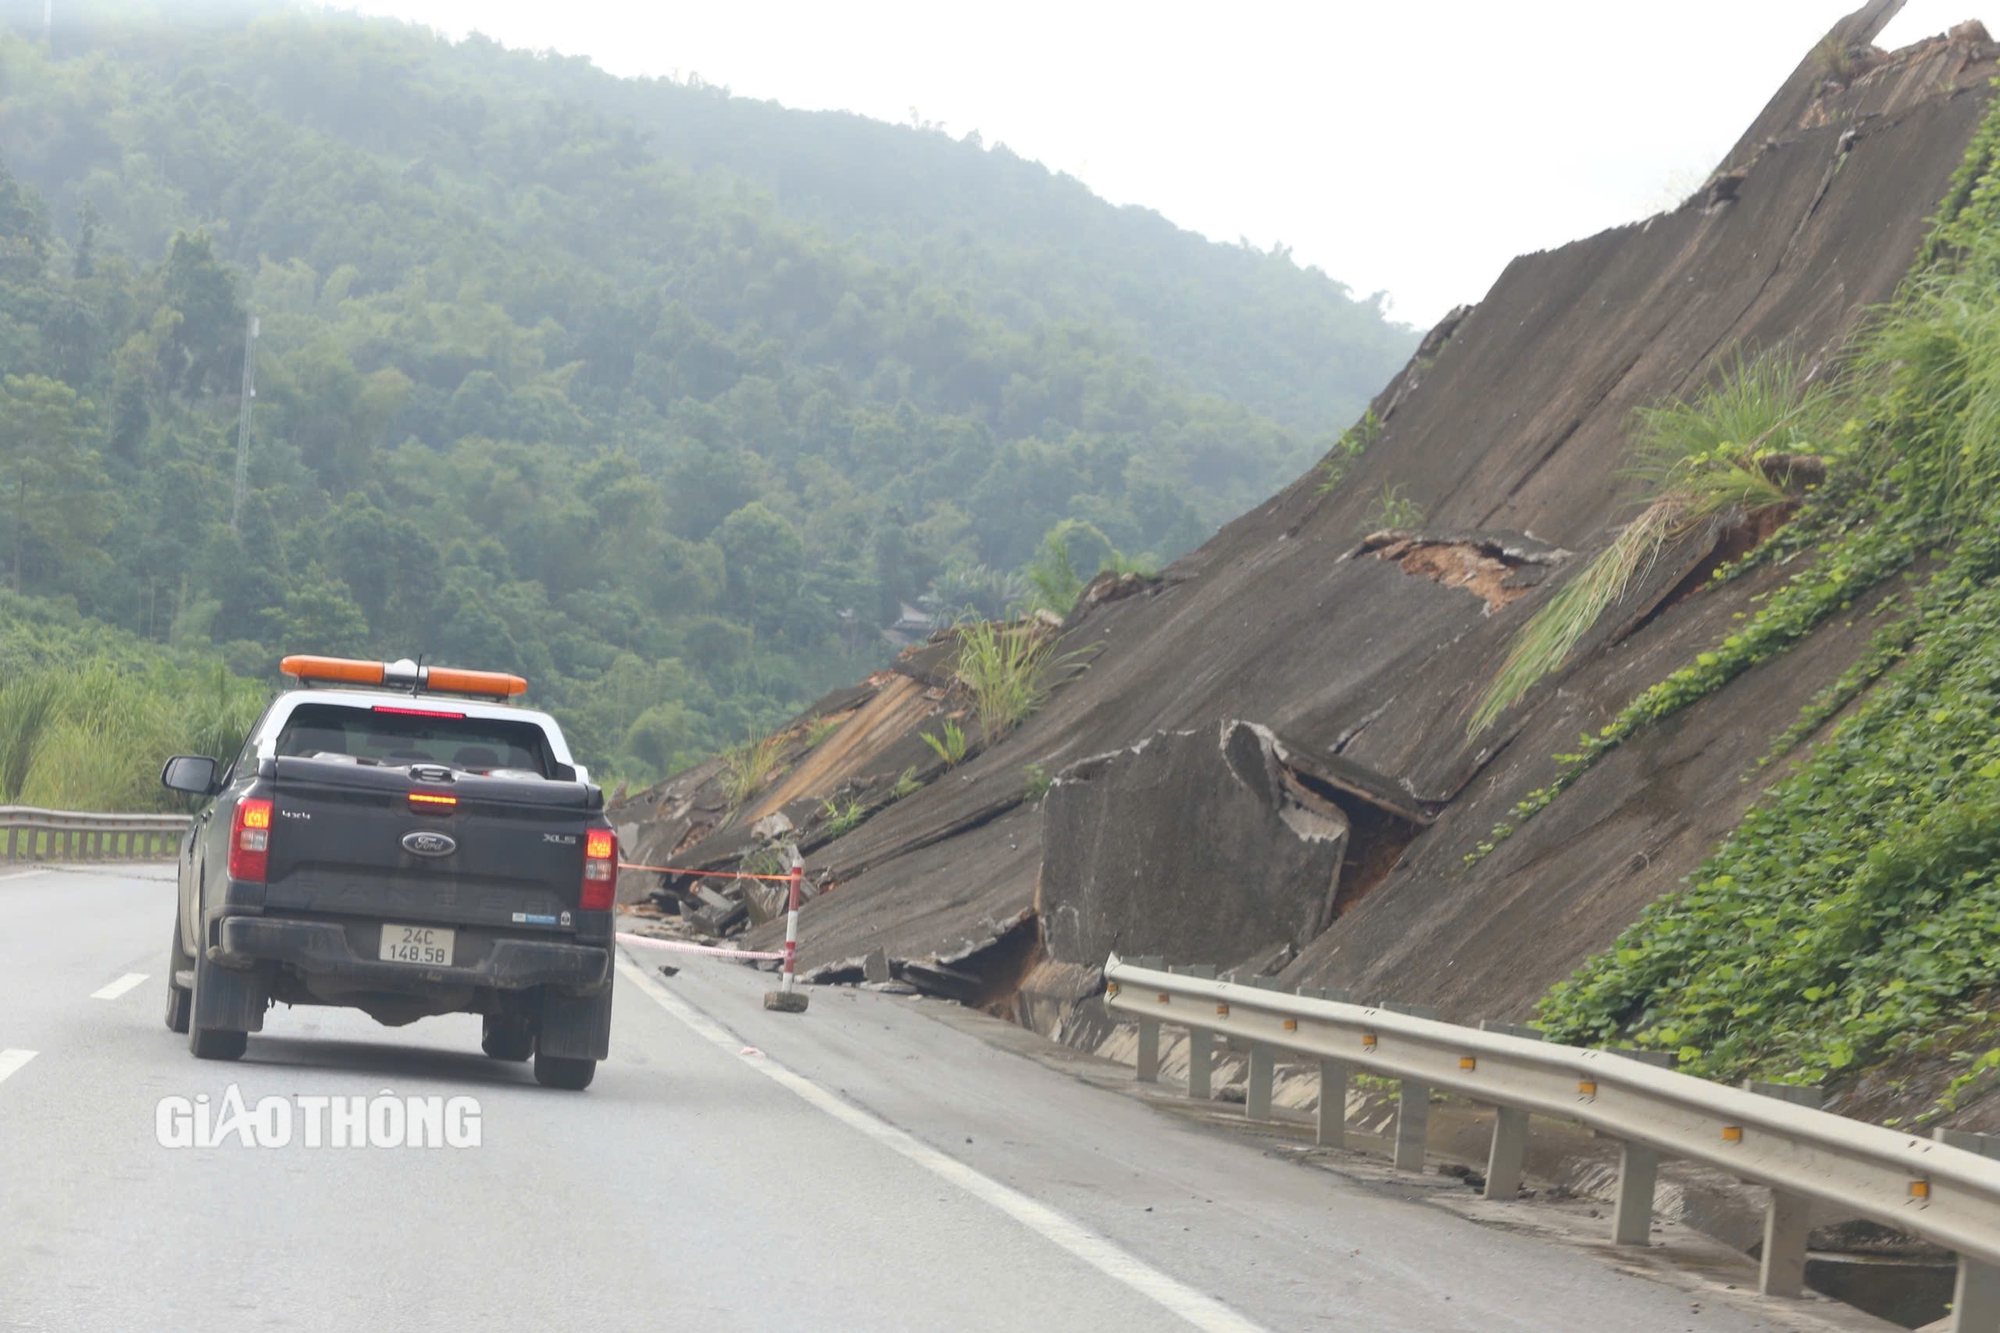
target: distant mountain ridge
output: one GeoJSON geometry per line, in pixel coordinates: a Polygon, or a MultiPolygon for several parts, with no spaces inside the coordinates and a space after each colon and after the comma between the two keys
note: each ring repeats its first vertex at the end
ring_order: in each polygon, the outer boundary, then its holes
{"type": "Polygon", "coordinates": [[[28,476],[88,523],[43,523],[24,505],[0,512],[0,540],[27,596],[70,598],[82,613],[259,674],[281,649],[415,654],[525,671],[600,772],[653,777],[735,742],[882,660],[903,604],[990,613],[1098,570],[1167,562],[1322,458],[1415,338],[1289,256],[1212,244],[997,149],[855,118],[789,112],[696,85],[616,80],[579,61],[445,39],[406,24],[242,1],[210,7],[64,0],[45,46],[39,0],[0,3],[0,365],[18,379],[0,399],[0,418],[59,423],[49,459],[15,449],[0,419],[0,483],[28,476]],[[246,318],[262,320],[244,519],[229,523],[246,318]]]}
{"type": "MultiPolygon", "coordinates": [[[[582,58],[513,50],[476,35],[455,45],[413,25],[357,20],[353,44],[332,59],[291,60],[274,44],[250,40],[242,54],[256,59],[227,73],[264,107],[372,152],[409,154],[428,143],[439,148],[482,111],[482,95],[502,85],[519,99],[593,108],[640,133],[643,146],[668,161],[771,193],[780,215],[854,241],[882,263],[912,266],[981,294],[981,309],[1016,325],[1045,319],[1101,322],[1199,389],[1222,394],[1294,428],[1341,430],[1414,347],[1416,335],[1324,273],[1296,265],[1286,250],[1214,243],[1142,207],[1110,205],[1081,183],[996,145],[840,112],[798,111],[692,80],[615,78],[582,58]],[[369,106],[325,114],[363,72],[368,80],[369,106]],[[458,95],[439,98],[418,76],[462,80],[458,95]]],[[[68,5],[70,35],[58,24],[56,48],[71,40],[151,60],[166,70],[214,66],[216,35],[288,12],[277,0],[239,0],[205,10],[211,27],[161,51],[159,27],[138,25],[121,37],[114,19],[91,20],[92,11],[123,16],[144,6],[68,5]]],[[[0,8],[21,29],[40,21],[35,0],[8,0],[0,8]]]]}

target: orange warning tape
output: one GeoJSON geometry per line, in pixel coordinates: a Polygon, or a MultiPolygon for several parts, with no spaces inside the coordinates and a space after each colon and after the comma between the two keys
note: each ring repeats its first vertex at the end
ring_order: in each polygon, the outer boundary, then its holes
{"type": "Polygon", "coordinates": [[[715,871],[644,865],[620,862],[619,867],[620,871],[629,870],[646,871],[674,875],[760,880],[787,883],[791,881],[791,875],[767,875],[728,871],[715,871]]]}

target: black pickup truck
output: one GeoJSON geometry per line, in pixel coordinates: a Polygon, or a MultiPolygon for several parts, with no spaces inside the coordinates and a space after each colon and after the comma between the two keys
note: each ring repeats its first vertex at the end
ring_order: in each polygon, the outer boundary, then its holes
{"type": "Polygon", "coordinates": [[[301,688],[276,698],[231,764],[186,755],[167,760],[161,779],[168,788],[206,798],[180,848],[178,912],[168,972],[166,1022],[201,1059],[238,1059],[272,1003],[353,1006],[391,1027],[454,1011],[483,1015],[483,1050],[499,1060],[534,1060],[534,1077],[545,1086],[584,1089],[609,1045],[617,850],[600,791],[571,759],[556,722],[545,714],[498,702],[440,696],[436,684],[512,694],[519,677],[292,657],[285,668],[302,679],[379,682],[378,688],[301,688]]]}

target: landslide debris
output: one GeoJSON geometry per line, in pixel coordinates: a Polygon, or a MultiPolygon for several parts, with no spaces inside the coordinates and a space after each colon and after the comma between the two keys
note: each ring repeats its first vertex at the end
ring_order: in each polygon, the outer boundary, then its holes
{"type": "MultiPolygon", "coordinates": [[[[1888,53],[1867,46],[1895,6],[1873,3],[1835,27],[1835,50],[1861,53],[1832,77],[1809,56],[1698,196],[1677,210],[1512,262],[1481,303],[1448,317],[1374,403],[1366,448],[1347,448],[1144,585],[1085,599],[1063,628],[1063,648],[1093,647],[1091,666],[1016,730],[806,857],[815,880],[839,886],[807,908],[801,957],[842,977],[867,958],[927,962],[965,975],[933,979],[1050,1032],[1076,1016],[1104,951],[1146,952],[1441,1007],[1450,1017],[1524,1019],[1540,997],[1694,869],[1775,775],[1755,765],[1814,698],[1869,654],[1879,590],[1799,637],[1781,659],[1742,672],[1656,728],[1635,730],[1536,819],[1468,866],[1497,823],[1551,780],[1557,757],[1612,721],[1631,700],[1720,644],[1799,568],[1769,561],[1722,583],[1708,575],[1744,550],[1742,528],[1715,522],[1670,536],[1560,665],[1476,739],[1466,718],[1518,628],[1621,529],[1641,496],[1625,475],[1635,411],[1688,396],[1742,355],[1781,348],[1807,366],[1831,366],[1864,312],[1891,299],[1910,271],[1986,113],[1997,52],[1973,33],[1888,53]],[[1399,488],[1424,498],[1428,527],[1366,536],[1371,499],[1399,488]],[[967,967],[1025,932],[1037,922],[1030,956],[967,967]],[[1012,1002],[995,997],[1009,977],[1030,979],[1012,1002]]],[[[753,945],[778,938],[768,925],[745,933],[753,945]]]]}
{"type": "Polygon", "coordinates": [[[1488,613],[1498,611],[1520,599],[1543,581],[1550,568],[1568,558],[1569,553],[1540,543],[1471,534],[1435,535],[1386,529],[1366,536],[1355,552],[1392,562],[1411,575],[1428,578],[1445,586],[1463,588],[1484,600],[1488,613]]]}

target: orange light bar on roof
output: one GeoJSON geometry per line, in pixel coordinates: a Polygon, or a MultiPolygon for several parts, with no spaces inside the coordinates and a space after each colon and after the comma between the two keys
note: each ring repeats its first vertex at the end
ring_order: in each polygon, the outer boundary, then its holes
{"type": "Polygon", "coordinates": [[[335,681],[360,684],[381,684],[385,678],[385,663],[305,655],[291,655],[281,659],[280,668],[282,673],[303,680],[335,681]]]}
{"type": "Polygon", "coordinates": [[[453,668],[430,667],[426,669],[426,688],[438,691],[497,697],[509,697],[525,693],[528,684],[524,678],[506,673],[465,670],[453,668]]]}
{"type": "Polygon", "coordinates": [[[526,693],[527,683],[523,677],[506,673],[423,666],[408,660],[386,663],[306,655],[291,655],[281,659],[280,670],[305,682],[313,681],[382,686],[419,692],[427,690],[492,698],[508,698],[526,693]]]}

